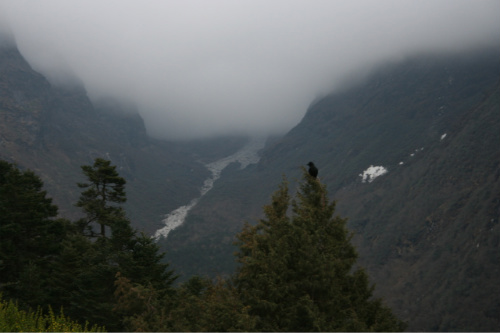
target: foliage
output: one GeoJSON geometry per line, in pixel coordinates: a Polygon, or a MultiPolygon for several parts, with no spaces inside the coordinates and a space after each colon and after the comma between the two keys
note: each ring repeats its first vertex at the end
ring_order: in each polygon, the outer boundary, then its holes
{"type": "MultiPolygon", "coordinates": [[[[353,267],[358,257],[350,242],[351,236],[345,227],[346,219],[333,217],[336,202],[328,202],[325,186],[304,171],[304,179],[296,198],[292,201],[285,179],[264,210],[266,217],[254,226],[247,224],[238,236],[240,249],[237,255],[241,265],[232,278],[212,280],[195,276],[176,288],[172,287],[176,277],[162,261],[164,256],[151,238],[132,229],[123,209],[116,204],[125,202],[125,181],[108,161],[97,158],[93,166],[81,167],[90,182],[79,185],[85,189],[78,204],[88,217],[75,225],[63,220],[52,220],[53,208],[41,188],[43,184],[33,173],[22,173],[4,162],[2,192],[11,184],[26,183],[28,187],[14,186],[22,203],[17,203],[27,212],[45,207],[47,212],[32,220],[33,214],[18,214],[6,204],[11,197],[0,201],[7,217],[2,223],[1,228],[17,227],[34,223],[36,243],[20,264],[14,279],[2,286],[10,299],[18,299],[22,305],[41,305],[48,314],[43,316],[41,306],[35,313],[18,311],[13,302],[1,304],[12,319],[4,319],[6,329],[19,330],[87,330],[88,321],[115,331],[121,330],[140,331],[327,331],[402,330],[405,326],[377,299],[373,299],[365,270],[353,267]],[[67,319],[63,313],[56,317],[51,308],[62,308],[77,323],[67,319]],[[101,225],[101,233],[95,233],[91,227],[94,222],[101,225]],[[56,223],[57,228],[35,228],[56,223]],[[111,234],[106,234],[105,227],[110,227],[111,234]],[[38,200],[27,201],[34,196],[38,200]]],[[[2,260],[9,259],[7,247],[3,247],[2,260]]],[[[11,233],[4,244],[13,246],[11,233]]],[[[1,269],[9,273],[9,266],[3,265],[1,269]]]]}
{"type": "Polygon", "coordinates": [[[42,305],[45,310],[62,307],[70,317],[82,323],[88,321],[115,330],[122,330],[124,319],[115,309],[118,300],[114,297],[116,275],[120,272],[135,284],[153,288],[161,298],[172,292],[172,285],[176,277],[166,264],[161,262],[163,256],[152,239],[132,229],[123,209],[116,204],[125,202],[124,179],[120,177],[108,160],[96,159],[94,166],[82,166],[89,182],[79,186],[85,189],[79,203],[88,217],[74,224],[64,220],[51,218],[57,213],[57,209],[45,195],[42,181],[30,171],[23,172],[6,162],[0,162],[0,229],[1,233],[0,254],[0,287],[7,298],[18,300],[23,307],[42,305]],[[101,225],[101,233],[94,233],[91,226],[95,222],[101,225]],[[104,229],[107,225],[112,231],[107,236],[104,229]]]}
{"type": "Polygon", "coordinates": [[[42,190],[43,182],[30,170],[22,171],[13,165],[5,161],[0,161],[0,286],[7,296],[14,295],[34,304],[43,301],[45,297],[44,290],[40,287],[45,277],[42,273],[50,264],[60,250],[60,240],[70,228],[69,222],[62,219],[53,219],[57,214],[57,207],[52,204],[52,199],[46,197],[46,191],[42,190]]]}
{"type": "Polygon", "coordinates": [[[85,318],[114,330],[121,330],[124,324],[123,313],[116,311],[117,303],[115,296],[115,281],[117,274],[127,278],[134,284],[154,288],[155,292],[162,296],[168,294],[175,279],[173,272],[167,270],[169,264],[161,263],[164,254],[158,254],[158,246],[148,237],[133,230],[122,207],[115,205],[126,201],[125,180],[118,175],[116,168],[108,161],[97,158],[92,166],[81,166],[89,182],[77,184],[86,190],[81,195],[78,206],[82,207],[87,216],[83,223],[79,221],[80,233],[72,236],[65,244],[56,270],[59,274],[58,279],[67,283],[61,287],[54,286],[59,298],[56,304],[61,305],[77,318],[85,318]],[[93,221],[101,225],[101,232],[97,234],[90,228],[93,221]],[[112,235],[106,235],[105,230],[106,226],[110,227],[112,235]],[[88,236],[97,237],[92,241],[88,236]]]}
{"type": "Polygon", "coordinates": [[[89,182],[85,183],[77,183],[80,188],[85,189],[76,205],[82,208],[88,217],[80,221],[80,225],[92,236],[95,236],[90,224],[95,222],[101,225],[100,235],[105,237],[105,226],[112,227],[124,218],[124,213],[122,208],[109,204],[112,203],[123,203],[126,201],[125,186],[126,182],[124,178],[120,177],[116,170],[116,166],[112,166],[110,161],[99,158],[96,158],[92,166],[85,165],[81,167],[85,176],[87,177],[89,182]]]}
{"type": "Polygon", "coordinates": [[[229,282],[219,278],[215,281],[199,278],[201,277],[194,277],[189,280],[180,288],[178,296],[170,315],[171,320],[170,329],[174,331],[252,331],[255,325],[255,321],[249,313],[249,307],[243,304],[236,289],[229,282]]]}
{"type": "Polygon", "coordinates": [[[271,204],[264,207],[266,218],[254,226],[246,224],[242,232],[238,235],[240,250],[237,255],[241,264],[234,279],[244,305],[250,306],[250,314],[256,317],[257,321],[255,329],[267,331],[401,331],[405,326],[380,301],[372,298],[373,287],[369,286],[367,275],[363,269],[353,267],[358,257],[354,247],[350,244],[351,236],[345,226],[346,220],[334,215],[335,209],[335,202],[328,203],[326,187],[311,176],[303,168],[304,180],[297,195],[297,200],[291,200],[285,180],[273,196],[271,204]],[[291,202],[292,214],[291,218],[287,214],[291,202]]]}
{"type": "Polygon", "coordinates": [[[113,292],[114,275],[120,268],[113,259],[113,253],[108,239],[100,238],[93,242],[82,235],[72,235],[65,241],[63,250],[55,265],[51,288],[53,295],[50,304],[63,307],[70,316],[81,321],[87,320],[100,325],[104,325],[110,330],[120,330],[120,318],[112,311],[114,303],[113,292]]]}
{"type": "Polygon", "coordinates": [[[165,326],[166,320],[165,305],[156,290],[150,286],[145,286],[138,284],[133,284],[131,280],[121,275],[121,273],[117,273],[115,283],[115,296],[117,302],[113,310],[123,318],[123,327],[129,331],[159,331],[159,328],[165,326]]]}
{"type": "Polygon", "coordinates": [[[40,307],[36,312],[20,310],[15,302],[3,300],[0,294],[0,332],[20,332],[24,331],[31,332],[35,331],[38,332],[104,332],[104,328],[96,326],[89,327],[88,321],[83,326],[65,316],[62,310],[57,316],[49,306],[48,313],[44,314],[40,307]]]}
{"type": "Polygon", "coordinates": [[[242,303],[236,289],[227,281],[220,279],[214,281],[196,276],[191,278],[180,286],[175,294],[161,297],[154,288],[131,283],[130,280],[118,274],[115,284],[116,290],[115,294],[118,299],[118,303],[115,309],[125,317],[125,328],[130,331],[248,331],[253,329],[255,321],[248,313],[249,308],[242,303]]]}
{"type": "Polygon", "coordinates": [[[31,171],[21,171],[8,162],[0,161],[0,233],[1,237],[0,250],[2,262],[2,278],[13,278],[19,275],[22,268],[28,261],[37,259],[41,256],[49,254],[54,251],[52,243],[43,241],[38,235],[51,236],[53,231],[51,218],[57,216],[57,207],[51,204],[51,199],[46,197],[46,192],[42,190],[43,182],[31,171]]]}

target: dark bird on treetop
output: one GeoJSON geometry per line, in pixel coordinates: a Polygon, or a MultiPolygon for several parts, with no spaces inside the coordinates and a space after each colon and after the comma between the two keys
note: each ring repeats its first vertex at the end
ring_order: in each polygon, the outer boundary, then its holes
{"type": "Polygon", "coordinates": [[[316,178],[318,174],[318,170],[314,164],[313,162],[309,162],[307,165],[309,166],[309,170],[308,171],[310,175],[314,178],[316,178]]]}

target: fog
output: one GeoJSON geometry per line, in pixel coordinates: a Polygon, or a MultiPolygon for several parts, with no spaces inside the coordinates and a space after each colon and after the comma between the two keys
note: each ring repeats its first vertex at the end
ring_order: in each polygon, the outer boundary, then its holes
{"type": "Polygon", "coordinates": [[[92,100],[110,96],[136,105],[151,135],[168,139],[186,139],[229,134],[274,134],[286,132],[300,121],[311,101],[320,95],[341,88],[347,77],[361,74],[380,62],[400,60],[415,53],[436,52],[459,52],[491,44],[500,45],[500,1],[496,0],[372,0],[366,1],[270,0],[130,1],[124,0],[76,1],[38,1],[0,0],[0,29],[10,30],[21,52],[33,67],[58,85],[74,84],[75,77],[83,83],[92,100]]]}

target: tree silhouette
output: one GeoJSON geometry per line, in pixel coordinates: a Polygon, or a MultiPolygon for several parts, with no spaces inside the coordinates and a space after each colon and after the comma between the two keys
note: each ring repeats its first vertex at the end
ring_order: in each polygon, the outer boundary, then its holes
{"type": "Polygon", "coordinates": [[[369,285],[367,273],[362,269],[354,267],[358,254],[350,242],[352,235],[346,228],[346,220],[335,215],[335,202],[328,202],[326,187],[314,178],[303,167],[303,179],[296,199],[291,200],[285,179],[273,196],[271,204],[264,207],[266,218],[261,220],[254,226],[247,224],[238,236],[240,249],[237,255],[241,265],[236,272],[235,283],[244,304],[250,307],[250,314],[256,317],[256,330],[271,331],[401,331],[405,327],[380,300],[372,298],[373,287],[369,285]],[[287,214],[291,205],[291,215],[287,214]]]}
{"type": "Polygon", "coordinates": [[[96,223],[100,224],[100,236],[105,237],[106,226],[111,227],[120,220],[124,219],[124,213],[122,208],[111,203],[123,203],[126,201],[125,186],[126,182],[124,178],[120,177],[116,170],[116,166],[112,166],[110,161],[99,158],[96,158],[93,166],[89,166],[85,165],[81,167],[89,182],[85,183],[78,183],[79,187],[85,189],[76,205],[77,207],[81,207],[88,217],[79,221],[80,226],[87,231],[90,236],[96,236],[92,228],[91,223],[96,223]]]}

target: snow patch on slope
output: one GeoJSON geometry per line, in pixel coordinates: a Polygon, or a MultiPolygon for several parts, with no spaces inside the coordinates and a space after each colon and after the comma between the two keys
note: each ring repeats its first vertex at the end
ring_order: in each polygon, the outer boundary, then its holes
{"type": "Polygon", "coordinates": [[[385,167],[381,166],[374,166],[372,165],[366,169],[362,174],[359,174],[360,177],[362,177],[362,181],[363,183],[367,182],[371,183],[374,179],[387,173],[388,171],[385,167]]]}

